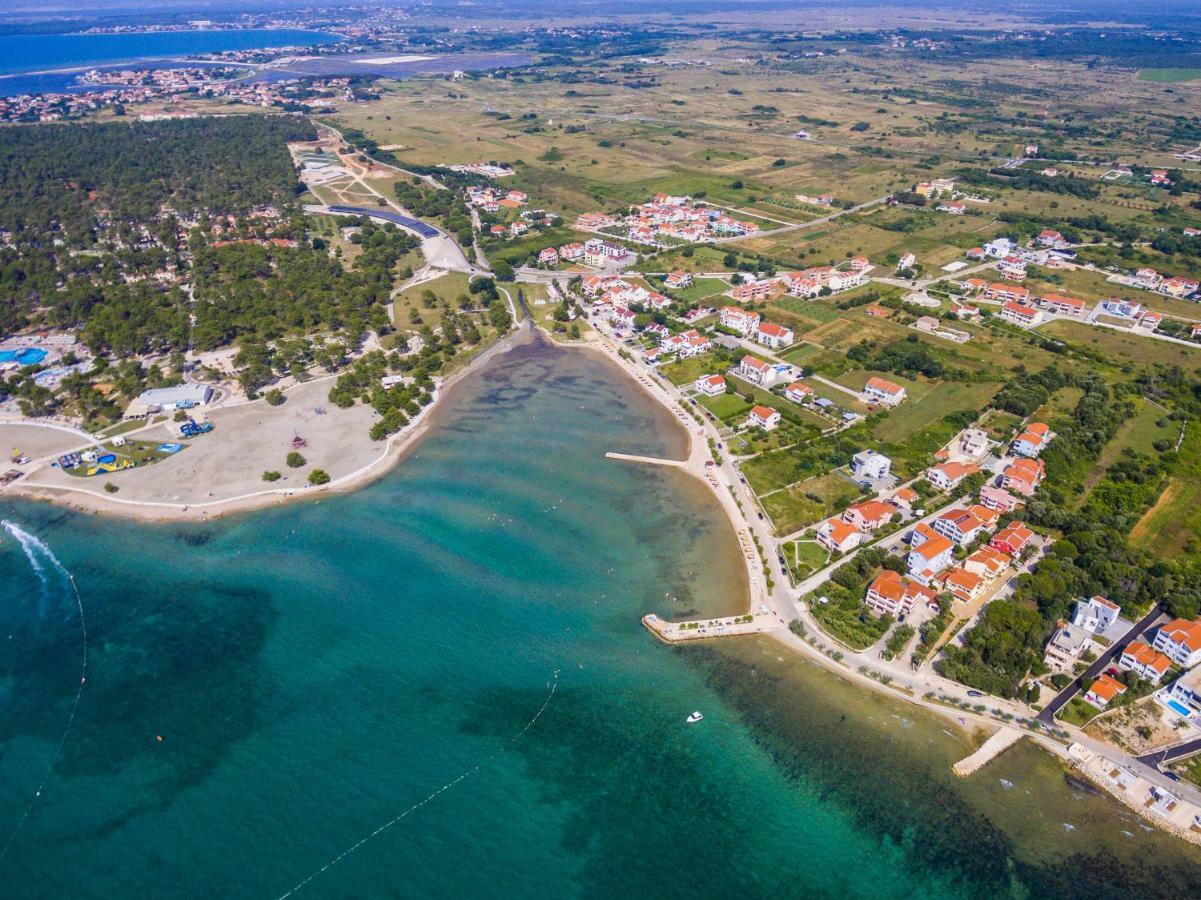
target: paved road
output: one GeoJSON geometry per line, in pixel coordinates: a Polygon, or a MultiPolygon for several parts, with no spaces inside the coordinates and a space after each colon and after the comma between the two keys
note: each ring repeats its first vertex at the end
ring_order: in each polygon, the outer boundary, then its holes
{"type": "Polygon", "coordinates": [[[1046,724],[1052,724],[1056,713],[1080,690],[1083,680],[1096,678],[1110,663],[1120,649],[1139,636],[1158,621],[1168,617],[1157,604],[1153,609],[1138,622],[1119,640],[1112,643],[1108,649],[1079,676],[1075,679],[1062,691],[1038,714],[1037,719],[1046,724]]]}
{"type": "Polygon", "coordinates": [[[850,215],[886,202],[893,195],[889,194],[806,222],[784,226],[779,228],[760,231],[752,234],[738,235],[716,239],[713,243],[719,245],[756,238],[768,237],[799,230],[807,229],[831,222],[843,216],[850,215]]]}
{"type": "Polygon", "coordinates": [[[1158,769],[1163,763],[1170,762],[1201,752],[1201,737],[1171,747],[1138,757],[1137,760],[1147,766],[1158,769]]]}

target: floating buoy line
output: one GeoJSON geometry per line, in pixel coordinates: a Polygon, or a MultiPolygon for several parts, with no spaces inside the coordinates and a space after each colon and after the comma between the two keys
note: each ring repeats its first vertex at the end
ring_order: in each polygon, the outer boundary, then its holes
{"type": "Polygon", "coordinates": [[[53,774],[76,718],[87,676],[88,652],[88,636],[82,598],[74,577],[62,564],[46,543],[9,520],[0,520],[0,524],[21,546],[34,572],[41,581],[44,598],[48,599],[50,582],[42,563],[43,559],[53,564],[67,579],[71,586],[78,611],[82,639],[80,680],[66,725],[44,775],[29,803],[13,828],[0,851],[0,862],[4,859],[11,846],[35,808],[53,774]]]}
{"type": "Polygon", "coordinates": [[[506,745],[416,803],[412,805],[379,826],[320,867],[307,877],[279,896],[278,900],[285,900],[303,889],[316,879],[383,832],[395,825],[412,813],[427,805],[436,798],[470,777],[504,753],[533,727],[548,707],[557,689],[559,670],[555,669],[552,682],[548,683],[549,691],[543,703],[533,716],[509,741],[506,745]]]}

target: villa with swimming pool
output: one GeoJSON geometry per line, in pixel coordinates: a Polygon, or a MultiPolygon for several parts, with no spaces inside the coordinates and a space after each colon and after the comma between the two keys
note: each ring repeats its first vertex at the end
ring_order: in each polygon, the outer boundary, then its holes
{"type": "Polygon", "coordinates": [[[1191,722],[1195,722],[1201,710],[1201,666],[1188,671],[1166,687],[1156,693],[1156,700],[1169,712],[1191,722]]]}

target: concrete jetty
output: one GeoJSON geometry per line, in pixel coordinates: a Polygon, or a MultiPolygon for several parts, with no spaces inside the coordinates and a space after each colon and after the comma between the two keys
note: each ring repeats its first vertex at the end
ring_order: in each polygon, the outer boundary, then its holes
{"type": "Polygon", "coordinates": [[[953,765],[954,773],[962,777],[969,775],[980,769],[1003,751],[1023,737],[1023,732],[1008,726],[1002,725],[994,734],[987,739],[981,747],[971,754],[953,765]]]}
{"type": "Polygon", "coordinates": [[[688,460],[675,460],[655,457],[626,454],[613,451],[609,451],[604,455],[609,459],[648,464],[668,466],[680,468],[684,468],[688,466],[688,460]]]}
{"type": "Polygon", "coordinates": [[[663,620],[652,612],[643,616],[641,621],[647,629],[659,639],[666,643],[674,643],[760,633],[778,627],[779,623],[768,613],[736,615],[680,622],[670,622],[663,620]]]}

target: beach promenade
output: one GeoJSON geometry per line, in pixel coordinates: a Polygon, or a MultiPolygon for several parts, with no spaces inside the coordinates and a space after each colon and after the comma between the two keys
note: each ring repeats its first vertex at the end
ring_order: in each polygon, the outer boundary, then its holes
{"type": "MultiPolygon", "coordinates": [[[[874,654],[842,646],[822,630],[791,587],[779,581],[769,585],[766,575],[779,542],[767,523],[743,512],[757,509],[757,502],[729,458],[715,459],[709,445],[721,446],[721,438],[713,424],[696,418],[686,408],[680,391],[620,352],[619,346],[611,336],[602,333],[583,345],[600,350],[677,416],[690,435],[691,445],[686,460],[666,461],[650,457],[632,457],[634,464],[672,464],[708,483],[726,512],[742,546],[750,584],[748,611],[755,626],[744,631],[708,632],[705,638],[746,638],[758,634],[765,635],[859,685],[921,707],[967,729],[985,730],[990,736],[982,748],[960,763],[974,771],[1016,741],[1008,732],[1027,737],[1090,780],[1097,781],[1095,773],[1083,766],[1079,755],[1069,755],[1068,745],[1140,770],[1139,775],[1158,791],[1172,791],[1182,809],[1201,818],[1201,792],[1189,785],[1177,784],[1156,770],[1065,723],[1056,723],[1067,739],[1050,736],[1037,721],[1024,730],[1013,726],[1020,720],[1034,720],[1036,711],[1021,703],[996,697],[973,697],[966,686],[942,677],[927,666],[915,671],[899,660],[886,661],[874,654]],[[788,628],[793,620],[800,620],[810,641],[788,628]]],[[[1166,824],[1145,805],[1123,794],[1112,794],[1141,816],[1158,825],[1166,824]]],[[[655,629],[644,619],[644,624],[662,641],[664,634],[676,634],[667,623],[657,619],[655,629]]],[[[1201,831],[1170,829],[1191,842],[1201,845],[1201,831]]],[[[611,459],[626,460],[628,455],[610,453],[611,459]]]]}

